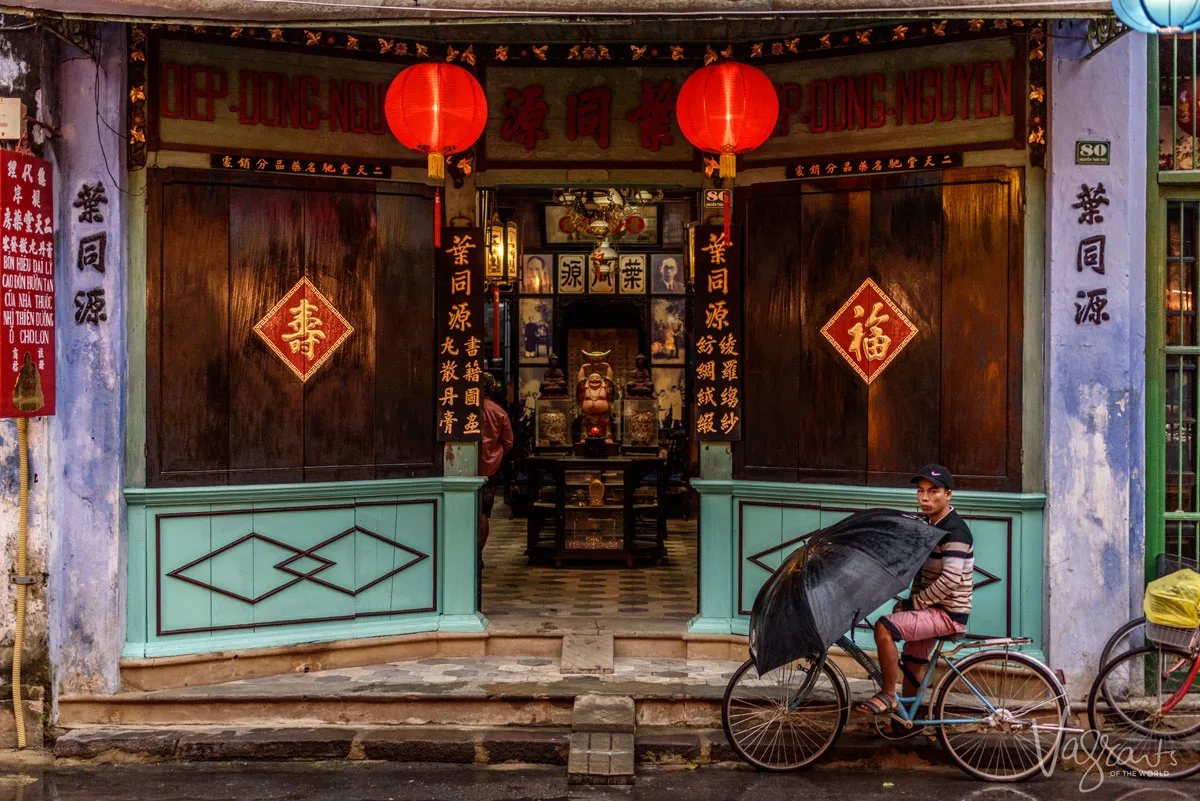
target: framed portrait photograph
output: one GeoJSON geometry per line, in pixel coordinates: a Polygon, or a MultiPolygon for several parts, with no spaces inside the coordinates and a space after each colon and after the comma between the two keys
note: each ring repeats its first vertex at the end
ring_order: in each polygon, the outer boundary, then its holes
{"type": "Polygon", "coordinates": [[[646,294],[648,286],[647,265],[647,258],[645,254],[629,254],[619,256],[619,262],[617,279],[618,289],[621,294],[646,294]]]}
{"type": "Polygon", "coordinates": [[[520,310],[518,336],[517,340],[519,361],[523,363],[540,364],[547,364],[551,348],[551,341],[553,334],[553,299],[523,298],[520,301],[520,310]]]}
{"type": "Polygon", "coordinates": [[[684,368],[654,368],[653,373],[653,383],[658,406],[658,413],[662,429],[681,428],[685,425],[684,412],[686,405],[686,377],[684,368]]]}
{"type": "Polygon", "coordinates": [[[652,362],[659,364],[684,364],[686,360],[686,300],[682,298],[659,298],[653,300],[651,309],[650,354],[652,362]]]}
{"type": "Polygon", "coordinates": [[[529,295],[553,294],[554,288],[553,272],[554,256],[550,254],[524,254],[523,259],[520,288],[522,294],[529,295]]]}
{"type": "MultiPolygon", "coordinates": [[[[660,245],[660,207],[655,205],[637,207],[636,213],[627,217],[625,228],[613,242],[623,246],[654,247],[660,245]]],[[[567,245],[590,244],[595,240],[594,236],[584,231],[575,230],[564,206],[555,204],[548,204],[543,207],[543,242],[547,245],[567,245]]]]}
{"type": "Polygon", "coordinates": [[[574,254],[561,254],[557,256],[557,289],[560,294],[582,294],[585,290],[585,270],[587,258],[585,254],[574,254]]]}
{"type": "Polygon", "coordinates": [[[677,253],[669,254],[653,254],[651,261],[651,288],[653,294],[684,294],[686,290],[686,283],[683,254],[677,253]]]}
{"type": "Polygon", "coordinates": [[[534,420],[534,412],[536,401],[540,394],[540,385],[546,368],[540,367],[521,367],[518,371],[518,383],[517,392],[520,405],[520,418],[511,422],[530,427],[534,420]]]}

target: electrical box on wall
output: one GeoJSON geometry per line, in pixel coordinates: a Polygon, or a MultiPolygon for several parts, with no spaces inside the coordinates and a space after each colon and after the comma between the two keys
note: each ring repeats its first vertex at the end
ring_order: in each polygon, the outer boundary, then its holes
{"type": "Polygon", "coordinates": [[[0,140],[19,140],[25,135],[25,124],[26,108],[19,98],[0,98],[0,140]]]}

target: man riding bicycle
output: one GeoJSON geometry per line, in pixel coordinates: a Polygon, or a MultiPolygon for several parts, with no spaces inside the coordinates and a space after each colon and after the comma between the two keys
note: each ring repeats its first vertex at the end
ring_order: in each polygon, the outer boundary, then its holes
{"type": "Polygon", "coordinates": [[[917,486],[918,502],[929,523],[946,532],[914,579],[909,597],[898,602],[891,613],[878,619],[874,629],[878,660],[883,674],[882,690],[857,708],[861,711],[877,715],[895,713],[899,707],[894,688],[903,674],[903,696],[915,696],[929,662],[929,657],[937,639],[963,633],[971,610],[974,566],[973,538],[969,528],[950,503],[954,480],[949,470],[933,463],[919,470],[912,480],[917,486]],[[898,657],[896,641],[904,641],[903,654],[898,657]]]}

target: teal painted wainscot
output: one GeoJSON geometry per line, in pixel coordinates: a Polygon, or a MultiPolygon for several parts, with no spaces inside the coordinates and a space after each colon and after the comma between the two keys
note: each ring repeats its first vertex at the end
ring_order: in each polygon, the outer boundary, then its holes
{"type": "Polygon", "coordinates": [[[126,658],[154,657],[432,631],[480,631],[485,625],[476,605],[477,491],[483,479],[450,477],[406,480],[170,489],[126,489],[129,538],[126,658]]]}
{"type": "MultiPolygon", "coordinates": [[[[700,496],[700,610],[688,627],[695,633],[747,633],[750,611],[759,588],[779,565],[811,532],[831,524],[860,508],[885,507],[916,511],[915,491],[901,489],[695,479],[692,484],[700,496]]],[[[969,632],[998,636],[1029,636],[1039,652],[1043,641],[1043,521],[1044,495],[955,491],[952,504],[967,521],[974,535],[976,559],[975,590],[969,632]]],[[[868,628],[855,631],[856,641],[872,644],[868,628]]],[[[889,604],[871,614],[871,619],[891,610],[889,604]]]]}

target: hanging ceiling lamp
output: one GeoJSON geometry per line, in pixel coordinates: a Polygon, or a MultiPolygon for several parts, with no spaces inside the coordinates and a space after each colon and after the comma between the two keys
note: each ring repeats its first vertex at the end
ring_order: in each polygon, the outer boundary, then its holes
{"type": "Polygon", "coordinates": [[[723,61],[703,67],[689,76],[678,94],[676,113],[681,132],[694,146],[706,152],[719,154],[721,177],[730,178],[736,176],[736,154],[747,152],[761,146],[776,126],[779,109],[778,98],[774,87],[765,73],[755,67],[734,61],[723,61]]]}
{"type": "Polygon", "coordinates": [[[1131,28],[1140,32],[1150,34],[1188,34],[1200,29],[1200,0],[1113,0],[1112,4],[1114,11],[1120,20],[1131,28]]]}
{"type": "Polygon", "coordinates": [[[431,62],[414,65],[403,70],[390,85],[385,98],[385,114],[389,127],[398,140],[408,148],[428,154],[428,173],[431,178],[444,179],[445,156],[468,150],[483,132],[487,119],[487,103],[482,87],[471,73],[457,65],[431,62]]]}

